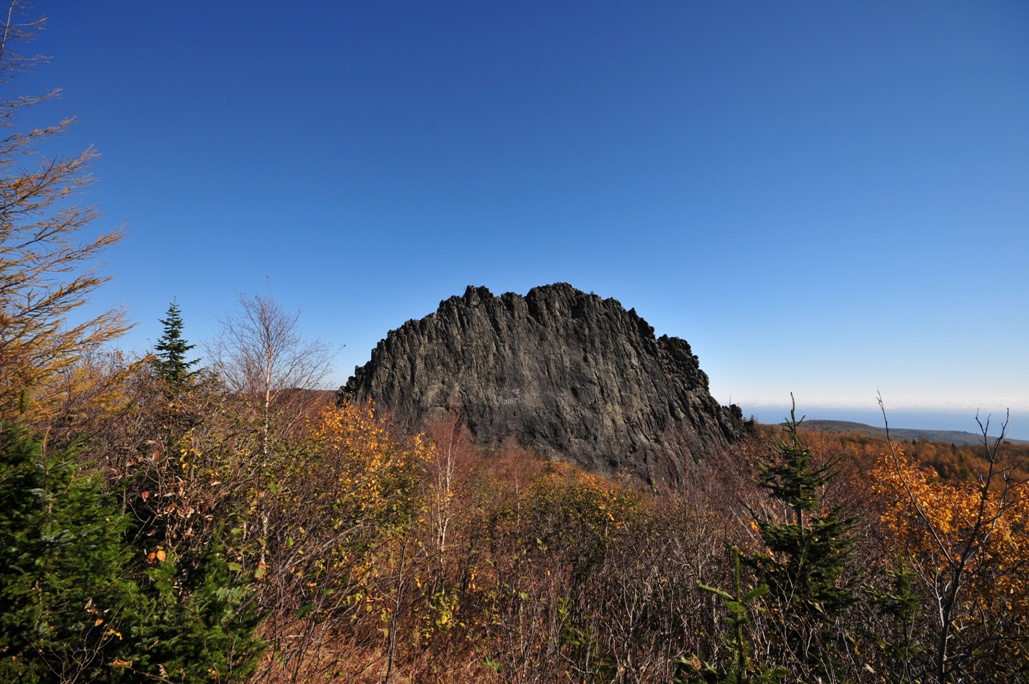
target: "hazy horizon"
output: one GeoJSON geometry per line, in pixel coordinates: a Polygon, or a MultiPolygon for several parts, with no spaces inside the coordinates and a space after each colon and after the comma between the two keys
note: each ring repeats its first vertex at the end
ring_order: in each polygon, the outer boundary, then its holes
{"type": "MultiPolygon", "coordinates": [[[[981,431],[976,422],[976,409],[886,408],[890,429],[952,430],[980,435],[981,431]]],[[[803,416],[806,420],[836,420],[856,422],[880,428],[884,427],[883,414],[876,408],[857,406],[828,406],[810,405],[802,406],[798,404],[796,414],[798,419],[803,416]]],[[[790,404],[751,404],[741,403],[741,407],[746,417],[753,415],[758,422],[772,424],[780,423],[789,416],[790,404]]],[[[1029,424],[1026,413],[1011,411],[1006,437],[1018,440],[1029,440],[1029,424]]],[[[996,438],[1005,420],[1005,409],[991,411],[979,410],[979,416],[984,424],[989,420],[989,435],[996,438]]]]}

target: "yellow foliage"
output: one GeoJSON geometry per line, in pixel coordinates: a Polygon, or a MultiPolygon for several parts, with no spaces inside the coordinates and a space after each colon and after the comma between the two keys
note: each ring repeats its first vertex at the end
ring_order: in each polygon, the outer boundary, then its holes
{"type": "Polygon", "coordinates": [[[434,447],[417,436],[408,444],[401,444],[390,432],[384,420],[375,414],[374,405],[346,404],[325,409],[316,424],[310,442],[313,449],[309,459],[295,465],[309,471],[317,469],[321,474],[310,473],[320,479],[331,479],[331,495],[339,500],[344,498],[355,503],[362,511],[378,510],[386,500],[399,493],[397,489],[409,489],[413,484],[408,481],[412,469],[432,458],[434,447]]]}
{"type": "MultiPolygon", "coordinates": [[[[420,467],[432,454],[432,447],[418,437],[405,442],[392,435],[385,420],[376,414],[374,405],[345,405],[325,409],[313,424],[303,453],[282,461],[275,489],[277,533],[284,542],[285,565],[297,578],[303,578],[321,591],[366,575],[374,564],[373,549],[416,514],[416,492],[420,467]]],[[[349,599],[342,599],[341,605],[349,605],[349,599]]]]}
{"type": "Polygon", "coordinates": [[[872,472],[874,490],[883,500],[881,519],[901,543],[925,579],[940,578],[960,567],[967,586],[965,595],[966,610],[971,610],[973,604],[987,604],[1017,613],[1023,619],[1029,618],[1029,535],[1026,530],[1029,519],[1029,499],[1022,484],[1013,483],[1001,475],[963,483],[949,484],[940,480],[933,468],[922,466],[905,456],[902,449],[895,447],[895,454],[882,455],[872,472]]]}
{"type": "MultiPolygon", "coordinates": [[[[85,351],[94,350],[121,334],[127,327],[123,313],[114,309],[92,316],[73,317],[73,313],[109,278],[99,273],[97,259],[122,238],[119,231],[93,237],[84,233],[98,214],[93,207],[74,205],[68,197],[91,182],[86,168],[97,155],[92,149],[70,158],[48,158],[40,150],[52,138],[65,131],[71,121],[64,121],[52,126],[32,129],[22,134],[11,130],[0,141],[0,287],[0,416],[6,417],[34,406],[46,414],[68,394],[62,376],[75,372],[74,365],[85,351]]],[[[15,111],[46,98],[0,100],[0,128],[10,128],[15,111]]],[[[18,69],[3,54],[0,62],[7,73],[18,69]]]]}

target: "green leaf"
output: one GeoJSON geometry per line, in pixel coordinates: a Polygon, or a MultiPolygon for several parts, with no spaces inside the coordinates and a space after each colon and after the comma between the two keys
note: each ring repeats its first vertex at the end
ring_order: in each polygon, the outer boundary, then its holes
{"type": "Polygon", "coordinates": [[[768,593],[769,587],[766,583],[755,588],[748,592],[742,597],[742,601],[745,603],[752,601],[752,600],[768,593]]]}
{"type": "Polygon", "coordinates": [[[720,597],[727,600],[735,600],[735,597],[724,591],[719,589],[702,583],[698,581],[697,584],[698,587],[703,590],[715,594],[720,597]]]}

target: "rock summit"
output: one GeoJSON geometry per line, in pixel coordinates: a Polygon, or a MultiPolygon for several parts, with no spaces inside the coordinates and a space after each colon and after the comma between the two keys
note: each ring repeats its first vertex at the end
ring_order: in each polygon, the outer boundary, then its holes
{"type": "Polygon", "coordinates": [[[451,412],[461,416],[477,442],[496,445],[510,438],[549,457],[574,461],[589,470],[611,474],[625,472],[654,485],[681,483],[692,462],[714,454],[738,437],[740,412],[737,407],[721,407],[709,392],[708,380],[686,340],[667,336],[655,337],[653,328],[632,309],[626,311],[618,301],[584,293],[563,282],[531,289],[524,297],[510,292],[497,297],[484,287],[468,287],[463,296],[443,300],[436,312],[392,331],[375,347],[370,358],[337,393],[339,402],[372,399],[409,429],[422,429],[432,418],[451,412]]]}

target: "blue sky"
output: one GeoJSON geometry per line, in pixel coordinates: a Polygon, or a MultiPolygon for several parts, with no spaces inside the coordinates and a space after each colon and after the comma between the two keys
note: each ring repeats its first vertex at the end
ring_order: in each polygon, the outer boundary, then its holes
{"type": "Polygon", "coordinates": [[[536,285],[564,281],[636,308],[659,332],[689,340],[719,400],[736,402],[763,420],[777,420],[793,391],[801,411],[812,417],[872,417],[877,390],[909,426],[974,430],[975,409],[996,416],[1010,406],[1013,436],[1029,439],[1029,275],[1029,5],[1023,2],[651,3],[146,2],[111,0],[100,3],[36,2],[49,26],[29,49],[53,59],[16,83],[20,95],[60,86],[63,97],[35,108],[23,121],[38,124],[73,115],[78,121],[53,149],[70,154],[92,145],[103,155],[92,168],[98,181],[83,197],[104,212],[97,229],[126,225],[127,237],[106,259],[114,280],[95,297],[98,305],[123,305],[137,324],[122,345],[142,351],[160,335],[158,320],[176,297],[193,341],[211,336],[239,293],[268,292],[287,306],[301,308],[304,333],[340,346],[334,383],[340,384],[389,330],[428,313],[470,284],[523,294],[536,285]]]}

